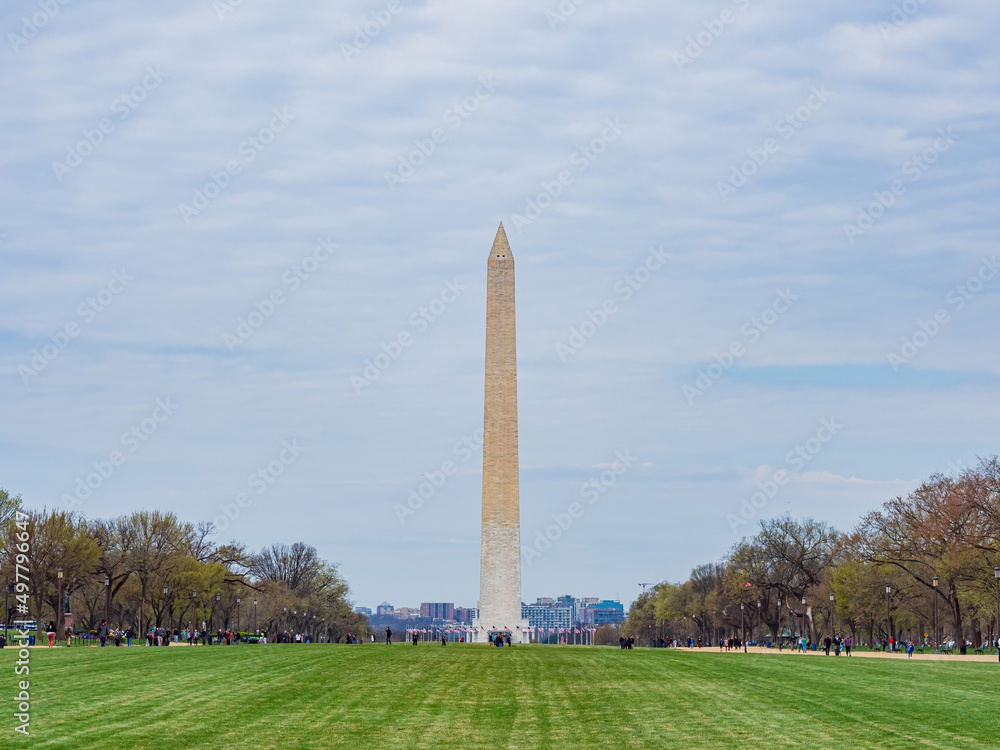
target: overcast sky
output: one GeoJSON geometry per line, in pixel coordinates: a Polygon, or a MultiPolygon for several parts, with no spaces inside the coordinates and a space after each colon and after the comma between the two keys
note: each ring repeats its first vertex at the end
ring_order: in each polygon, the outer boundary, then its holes
{"type": "Polygon", "coordinates": [[[309,543],[342,568],[357,604],[475,603],[478,595],[486,258],[502,219],[516,262],[524,600],[567,593],[632,600],[643,582],[683,579],[696,564],[718,560],[757,520],[787,512],[851,528],[861,514],[937,471],[951,472],[997,450],[1000,294],[999,261],[1000,6],[988,0],[795,2],[791,0],[472,2],[454,0],[297,3],[260,0],[176,0],[165,5],[107,0],[10,0],[0,9],[3,173],[0,184],[0,484],[34,507],[71,507],[94,518],[154,508],[220,524],[219,541],[309,543]]]}

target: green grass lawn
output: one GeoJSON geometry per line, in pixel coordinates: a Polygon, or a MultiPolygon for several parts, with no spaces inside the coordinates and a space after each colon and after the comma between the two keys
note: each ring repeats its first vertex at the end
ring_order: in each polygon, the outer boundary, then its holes
{"type": "Polygon", "coordinates": [[[356,748],[374,750],[391,747],[542,748],[915,748],[995,748],[1000,746],[1000,668],[999,664],[677,652],[664,650],[538,646],[493,649],[479,645],[281,645],[218,647],[34,649],[31,653],[31,738],[14,734],[15,649],[0,650],[0,697],[3,705],[0,747],[103,748],[356,748]]]}

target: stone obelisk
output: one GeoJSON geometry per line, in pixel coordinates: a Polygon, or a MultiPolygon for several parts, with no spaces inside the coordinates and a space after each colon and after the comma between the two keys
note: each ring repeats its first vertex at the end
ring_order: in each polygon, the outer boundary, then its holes
{"type": "Polygon", "coordinates": [[[487,265],[487,295],[483,464],[481,560],[481,577],[478,621],[476,625],[477,640],[483,641],[490,631],[509,631],[513,640],[522,641],[527,635],[527,624],[521,624],[519,491],[514,262],[502,222],[495,237],[487,265]]]}

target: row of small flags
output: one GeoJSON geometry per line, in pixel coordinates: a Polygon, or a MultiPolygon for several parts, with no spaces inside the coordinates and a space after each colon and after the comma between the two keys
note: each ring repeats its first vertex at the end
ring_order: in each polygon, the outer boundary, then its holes
{"type": "MultiPolygon", "coordinates": [[[[537,630],[542,632],[561,633],[571,634],[596,633],[596,629],[564,628],[554,628],[539,627],[537,628],[529,628],[529,630],[537,630]]],[[[408,633],[429,633],[433,632],[464,633],[469,631],[473,628],[414,628],[405,630],[408,633]]],[[[480,630],[485,631],[485,627],[479,627],[480,630]]],[[[515,630],[522,630],[518,626],[515,630]]],[[[496,629],[494,625],[493,629],[496,629]]]]}

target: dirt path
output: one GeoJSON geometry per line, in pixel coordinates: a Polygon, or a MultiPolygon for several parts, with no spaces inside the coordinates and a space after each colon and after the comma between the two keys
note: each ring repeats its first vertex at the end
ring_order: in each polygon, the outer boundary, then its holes
{"type": "MultiPolygon", "coordinates": [[[[912,659],[917,660],[956,661],[998,662],[998,656],[994,654],[977,655],[971,654],[965,656],[927,653],[914,653],[912,659]]],[[[855,651],[851,657],[907,660],[907,655],[902,652],[887,653],[863,651],[859,652],[855,651]]],[[[776,648],[748,647],[748,653],[779,655],[803,656],[802,653],[791,648],[786,648],[780,651],[776,648]]],[[[708,653],[743,653],[742,649],[729,651],[720,651],[716,648],[711,648],[679,649],[686,651],[708,653]]],[[[806,653],[807,657],[826,656],[822,649],[815,652],[811,651],[806,653]]],[[[832,650],[829,658],[847,658],[843,652],[840,657],[835,657],[832,650]]]]}

